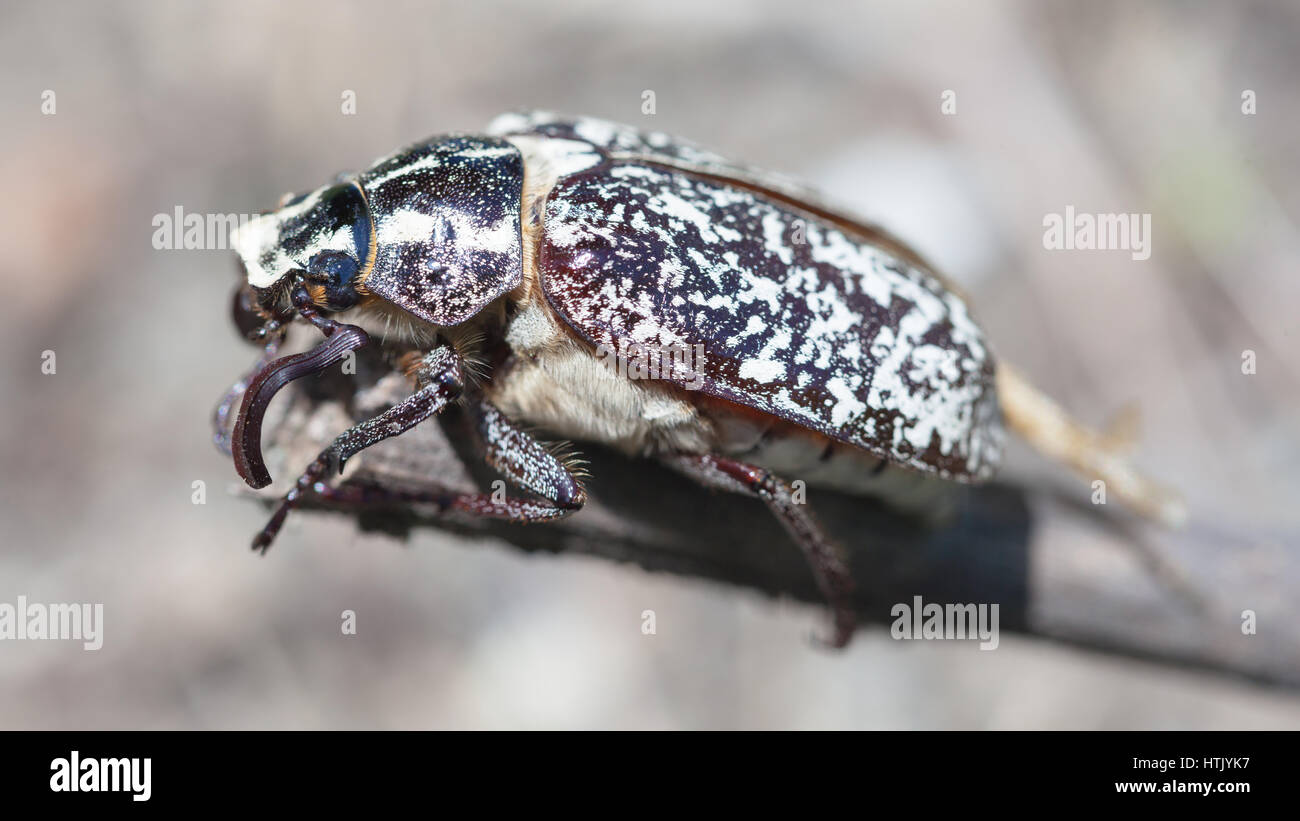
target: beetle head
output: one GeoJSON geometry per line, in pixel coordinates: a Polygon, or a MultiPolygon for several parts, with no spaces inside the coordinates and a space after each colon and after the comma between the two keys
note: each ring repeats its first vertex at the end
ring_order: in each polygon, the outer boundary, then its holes
{"type": "Polygon", "coordinates": [[[332,311],[340,311],[355,306],[361,297],[357,289],[373,264],[374,230],[365,196],[355,181],[345,180],[302,195],[287,198],[276,211],[262,215],[240,227],[233,238],[233,244],[243,260],[249,283],[265,300],[279,300],[296,281],[305,284],[315,304],[332,311]]]}
{"type": "Polygon", "coordinates": [[[262,488],[272,481],[262,458],[260,443],[262,417],[272,397],[289,382],[319,372],[340,360],[346,353],[368,343],[364,330],[320,316],[319,307],[335,313],[353,307],[360,301],[359,289],[374,259],[374,230],[365,196],[356,182],[345,179],[307,194],[287,198],[276,211],[260,216],[241,227],[232,240],[242,259],[248,280],[248,290],[235,298],[235,322],[247,333],[258,316],[267,320],[253,335],[272,337],[267,356],[283,334],[284,324],[296,315],[314,324],[327,338],[311,351],[268,361],[265,356],[254,373],[248,377],[230,442],[237,472],[253,488],[262,488]],[[260,311],[252,307],[249,294],[260,304],[260,311]]]}

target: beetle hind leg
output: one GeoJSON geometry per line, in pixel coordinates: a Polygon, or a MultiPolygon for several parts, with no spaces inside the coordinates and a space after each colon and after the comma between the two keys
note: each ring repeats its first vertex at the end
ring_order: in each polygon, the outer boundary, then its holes
{"type": "Polygon", "coordinates": [[[667,465],[691,477],[707,487],[759,497],[785,528],[801,549],[812,571],[817,584],[831,609],[834,625],[833,635],[825,642],[836,649],[848,644],[855,630],[856,617],[852,596],[855,585],[850,567],[840,546],[830,539],[805,505],[794,501],[792,486],[762,468],[718,455],[675,454],[664,459],[667,465]]]}

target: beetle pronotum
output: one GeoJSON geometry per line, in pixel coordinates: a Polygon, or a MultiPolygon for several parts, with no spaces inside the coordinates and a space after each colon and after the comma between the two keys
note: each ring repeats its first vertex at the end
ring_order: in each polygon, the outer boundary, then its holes
{"type": "Polygon", "coordinates": [[[785,479],[884,498],[903,510],[924,505],[936,483],[985,481],[998,467],[1006,424],[1046,453],[1107,484],[1114,495],[1146,515],[1172,522],[1181,514],[1176,499],[1135,472],[1104,437],[1085,429],[992,356],[963,299],[917,253],[879,229],[836,211],[790,181],[729,161],[684,141],[598,120],[533,113],[502,115],[484,135],[443,135],[409,147],[308,194],[293,196],[240,230],[234,240],[248,277],[235,302],[241,327],[268,341],[264,357],[218,409],[218,441],[231,444],[237,473],[255,488],[271,483],[259,447],[262,414],[275,391],[295,378],[320,371],[380,334],[414,387],[405,400],[343,433],[304,471],[253,543],[264,551],[303,494],[319,493],[344,504],[423,500],[375,490],[359,497],[327,484],[349,457],[432,417],[452,401],[463,402],[475,424],[485,460],[527,496],[447,493],[423,501],[472,514],[532,523],[567,516],[584,506],[585,488],[569,466],[525,431],[524,425],[663,461],[706,486],[760,497],[804,552],[834,614],[833,645],[846,644],[855,627],[848,565],[785,479]],[[698,350],[698,357],[671,357],[654,379],[635,379],[602,361],[601,351],[698,350]],[[315,325],[327,339],[308,353],[271,360],[287,324],[298,318],[315,325]],[[228,412],[243,393],[234,431],[226,431],[228,412]],[[483,363],[479,378],[465,364],[468,356],[483,363]]]}

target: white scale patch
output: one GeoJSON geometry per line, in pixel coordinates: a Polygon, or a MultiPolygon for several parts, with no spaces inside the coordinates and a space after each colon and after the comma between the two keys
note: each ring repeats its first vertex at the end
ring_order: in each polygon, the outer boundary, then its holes
{"type": "Polygon", "coordinates": [[[231,237],[231,244],[244,262],[249,284],[257,288],[267,288],[280,279],[286,271],[296,268],[305,268],[309,260],[321,251],[328,250],[356,253],[356,244],[350,228],[339,229],[331,233],[317,233],[296,256],[287,254],[282,245],[283,231],[286,224],[310,213],[319,204],[322,193],[333,187],[332,183],[311,192],[300,201],[272,213],[261,215],[236,228],[231,237]]]}
{"type": "MultiPolygon", "coordinates": [[[[488,128],[488,134],[512,138],[516,135],[540,135],[548,138],[574,140],[602,149],[615,158],[651,156],[685,164],[701,169],[717,170],[724,173],[742,170],[721,156],[702,147],[661,132],[643,132],[629,126],[591,117],[567,118],[548,111],[530,111],[504,114],[494,119],[488,128]]],[[[788,183],[783,183],[783,188],[790,187],[788,183]]]]}
{"type": "Polygon", "coordinates": [[[236,228],[231,237],[231,244],[243,261],[249,284],[258,288],[268,288],[280,278],[280,272],[292,267],[292,262],[281,250],[279,244],[281,220],[274,214],[260,216],[236,228]]]}
{"type": "Polygon", "coordinates": [[[544,173],[553,180],[581,172],[597,166],[605,158],[590,144],[583,141],[560,139],[551,139],[534,136],[523,135],[506,137],[507,140],[518,148],[524,156],[529,158],[529,174],[543,172],[538,166],[544,166],[544,173]]]}
{"type": "Polygon", "coordinates": [[[412,210],[400,210],[377,221],[377,242],[386,245],[425,243],[444,244],[455,241],[468,250],[504,254],[508,253],[520,242],[515,227],[508,219],[483,227],[467,214],[451,211],[431,213],[412,210]]]}

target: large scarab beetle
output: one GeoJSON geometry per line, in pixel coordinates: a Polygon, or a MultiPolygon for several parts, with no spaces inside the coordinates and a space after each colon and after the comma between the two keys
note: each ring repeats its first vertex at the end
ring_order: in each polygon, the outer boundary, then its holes
{"type": "Polygon", "coordinates": [[[307,194],[291,197],[242,228],[234,239],[248,276],[236,299],[242,325],[267,343],[267,357],[229,394],[226,409],[243,393],[232,432],[220,429],[240,476],[255,489],[271,483],[259,446],[263,412],[274,393],[290,381],[325,368],[379,334],[400,356],[413,389],[403,401],[343,433],[305,470],[253,544],[264,551],[291,509],[306,493],[338,494],[340,503],[387,501],[346,496],[327,482],[351,455],[427,420],[455,400],[464,404],[477,429],[485,460],[523,493],[517,496],[455,493],[438,497],[442,508],[528,523],[568,516],[584,506],[584,487],[563,460],[525,431],[534,428],[664,461],[709,487],[759,496],[802,549],[836,617],[832,644],[846,644],[854,626],[847,564],[787,480],[882,497],[902,509],[923,506],[936,484],[985,480],[998,466],[1006,424],[1150,516],[1173,518],[1177,503],[1130,469],[1100,435],[1085,430],[995,359],[962,297],[909,248],[879,229],[837,212],[792,182],[724,159],[687,142],[593,119],[533,113],[504,115],[483,135],[453,134],[416,144],[307,194]],[[326,339],[307,353],[270,359],[289,322],[300,319],[315,325],[326,339]],[[473,339],[486,372],[474,378],[464,366],[473,339]]]}

